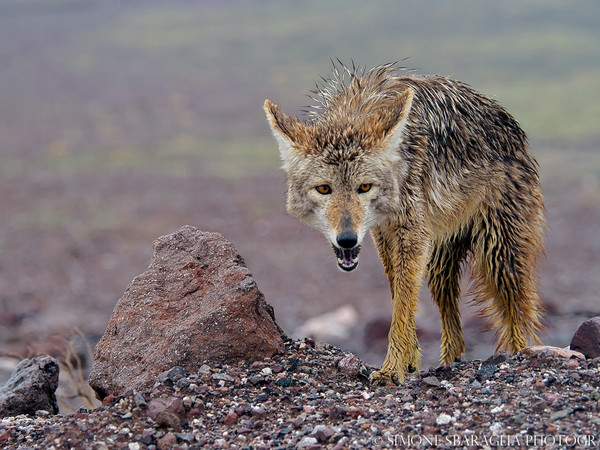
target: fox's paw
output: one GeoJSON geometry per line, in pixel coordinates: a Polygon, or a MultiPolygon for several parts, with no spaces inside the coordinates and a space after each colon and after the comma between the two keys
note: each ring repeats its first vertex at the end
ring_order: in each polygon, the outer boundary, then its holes
{"type": "Polygon", "coordinates": [[[401,384],[404,380],[404,373],[400,371],[387,370],[383,368],[381,370],[375,371],[370,374],[369,379],[372,385],[384,386],[387,385],[397,385],[401,384]]]}

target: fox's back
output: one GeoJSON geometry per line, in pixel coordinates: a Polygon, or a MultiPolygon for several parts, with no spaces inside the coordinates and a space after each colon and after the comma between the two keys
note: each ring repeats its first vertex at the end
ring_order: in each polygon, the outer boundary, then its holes
{"type": "Polygon", "coordinates": [[[516,120],[499,104],[463,83],[440,76],[422,77],[401,77],[398,82],[413,89],[415,94],[401,150],[406,155],[418,154],[412,164],[419,166],[418,160],[422,159],[422,171],[418,174],[433,226],[442,232],[462,226],[473,216],[475,210],[493,207],[508,192],[514,193],[520,191],[525,198],[529,197],[531,201],[540,201],[537,164],[529,152],[526,135],[516,120]]]}
{"type": "Polygon", "coordinates": [[[367,148],[374,116],[385,117],[385,110],[398,94],[410,88],[414,93],[411,109],[398,151],[410,170],[403,184],[423,197],[434,228],[442,230],[462,225],[462,217],[468,217],[483,203],[494,203],[503,191],[520,189],[524,186],[535,186],[539,184],[536,163],[527,150],[527,137],[517,121],[498,103],[461,82],[437,75],[431,76],[418,75],[406,76],[385,66],[344,83],[331,83],[327,90],[320,91],[320,104],[315,110],[311,122],[320,129],[320,134],[329,138],[346,136],[345,142],[330,142],[332,148],[348,147],[347,142],[353,136],[367,148]]]}
{"type": "Polygon", "coordinates": [[[467,163],[486,164],[501,159],[522,157],[527,145],[526,135],[514,118],[496,102],[461,82],[437,75],[427,76],[423,75],[399,76],[397,70],[384,66],[361,77],[354,76],[347,84],[339,80],[332,82],[325,88],[315,92],[318,103],[313,112],[311,122],[326,128],[339,130],[351,128],[359,129],[368,118],[386,108],[397,94],[409,88],[414,89],[414,97],[405,134],[409,145],[416,146],[412,151],[429,151],[436,160],[442,161],[456,157],[467,163]]]}
{"type": "Polygon", "coordinates": [[[442,163],[456,157],[466,164],[483,165],[489,168],[489,164],[497,161],[527,157],[527,136],[514,118],[499,104],[461,82],[438,76],[425,76],[398,78],[399,86],[411,87],[415,93],[406,135],[409,140],[414,135],[413,143],[423,146],[422,138],[426,137],[426,148],[437,161],[442,163]]]}

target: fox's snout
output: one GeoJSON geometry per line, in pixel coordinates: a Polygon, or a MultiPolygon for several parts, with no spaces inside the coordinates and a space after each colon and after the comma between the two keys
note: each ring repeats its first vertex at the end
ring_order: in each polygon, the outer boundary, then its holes
{"type": "Polygon", "coordinates": [[[350,249],[356,246],[358,242],[358,236],[354,231],[350,230],[344,230],[337,236],[336,241],[338,245],[342,248],[346,249],[350,249]]]}
{"type": "Polygon", "coordinates": [[[351,211],[342,209],[343,210],[333,210],[338,214],[330,214],[333,221],[339,224],[338,232],[335,235],[335,242],[331,242],[337,258],[338,266],[345,271],[352,271],[358,266],[358,254],[360,250],[359,235],[355,230],[356,222],[361,217],[360,210],[352,212],[351,211]]]}
{"type": "Polygon", "coordinates": [[[358,245],[358,236],[354,231],[346,229],[339,233],[336,238],[337,245],[332,246],[337,257],[338,265],[343,271],[352,271],[358,266],[358,254],[360,250],[360,245],[358,245]]]}

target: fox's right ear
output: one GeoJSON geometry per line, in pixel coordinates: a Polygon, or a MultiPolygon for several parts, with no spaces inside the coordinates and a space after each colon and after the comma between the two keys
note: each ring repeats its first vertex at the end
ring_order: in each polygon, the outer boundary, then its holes
{"type": "Polygon", "coordinates": [[[280,154],[284,169],[293,164],[293,160],[301,155],[297,149],[296,145],[305,127],[297,118],[291,117],[284,114],[279,106],[266,99],[264,105],[264,109],[273,134],[277,141],[279,146],[280,154]]]}

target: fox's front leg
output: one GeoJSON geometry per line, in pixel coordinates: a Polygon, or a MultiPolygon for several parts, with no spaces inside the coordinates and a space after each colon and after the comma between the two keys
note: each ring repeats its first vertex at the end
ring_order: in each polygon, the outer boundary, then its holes
{"type": "Polygon", "coordinates": [[[387,353],[381,369],[371,374],[371,381],[375,384],[402,383],[406,372],[420,369],[420,349],[417,337],[415,315],[417,308],[418,295],[426,266],[426,244],[427,240],[423,233],[416,230],[402,229],[398,227],[388,227],[384,229],[373,229],[372,235],[389,280],[392,299],[393,312],[387,353]]]}

